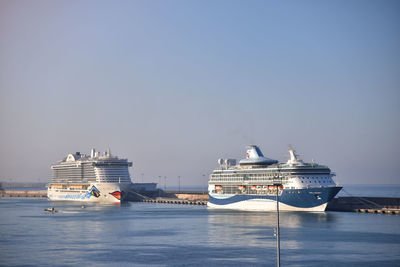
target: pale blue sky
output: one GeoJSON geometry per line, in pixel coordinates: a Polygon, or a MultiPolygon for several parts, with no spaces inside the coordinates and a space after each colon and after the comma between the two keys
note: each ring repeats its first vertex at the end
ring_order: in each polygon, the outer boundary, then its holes
{"type": "Polygon", "coordinates": [[[167,186],[175,185],[180,174],[183,186],[203,185],[202,174],[209,175],[220,157],[242,158],[247,144],[258,144],[266,156],[285,161],[288,144],[292,144],[305,160],[326,164],[336,173],[338,183],[399,183],[400,115],[400,3],[396,1],[12,1],[0,0],[0,181],[48,181],[51,176],[49,166],[71,152],[89,153],[91,147],[104,151],[108,146],[115,153],[134,162],[133,177],[135,181],[144,172],[144,181],[158,181],[158,175],[167,176],[167,186]]]}

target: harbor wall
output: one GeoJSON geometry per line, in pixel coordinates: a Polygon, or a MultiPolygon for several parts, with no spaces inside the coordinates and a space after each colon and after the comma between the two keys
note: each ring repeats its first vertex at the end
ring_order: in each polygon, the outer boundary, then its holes
{"type": "Polygon", "coordinates": [[[209,199],[209,195],[207,194],[199,194],[181,193],[178,193],[174,194],[174,196],[179,199],[188,200],[193,200],[208,201],[209,199]]]}
{"type": "Polygon", "coordinates": [[[29,190],[1,190],[0,193],[0,197],[28,197],[43,198],[47,198],[47,190],[28,191],[29,190]]]}
{"type": "Polygon", "coordinates": [[[352,212],[356,211],[357,212],[361,209],[373,209],[377,210],[388,209],[400,210],[400,198],[371,197],[339,197],[331,200],[327,207],[327,211],[341,211],[352,212]]]}

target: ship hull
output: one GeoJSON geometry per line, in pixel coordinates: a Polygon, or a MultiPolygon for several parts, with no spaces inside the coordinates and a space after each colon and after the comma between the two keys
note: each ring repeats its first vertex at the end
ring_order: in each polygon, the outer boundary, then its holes
{"type": "MultiPolygon", "coordinates": [[[[284,189],[282,193],[279,197],[279,209],[283,211],[309,211],[313,212],[318,211],[325,211],[328,202],[340,191],[342,187],[324,187],[320,188],[294,189],[284,189]]],[[[229,209],[251,211],[271,211],[276,210],[276,196],[272,195],[232,194],[215,194],[209,193],[210,198],[208,204],[207,204],[209,208],[218,209],[229,209]]]]}
{"type": "Polygon", "coordinates": [[[68,188],[61,189],[59,188],[48,188],[48,199],[52,201],[65,201],[88,202],[111,203],[119,203],[125,200],[125,198],[130,189],[131,183],[92,183],[85,189],[79,190],[68,188]]]}

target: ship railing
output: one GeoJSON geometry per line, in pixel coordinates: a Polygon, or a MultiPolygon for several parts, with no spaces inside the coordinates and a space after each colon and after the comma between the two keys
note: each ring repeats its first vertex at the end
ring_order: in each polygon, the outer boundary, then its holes
{"type": "MultiPolygon", "coordinates": [[[[220,194],[232,194],[239,195],[243,194],[260,195],[275,195],[276,193],[276,189],[272,189],[272,190],[247,190],[243,192],[244,191],[239,191],[221,190],[212,190],[211,193],[220,194]]],[[[283,190],[279,189],[278,192],[279,195],[282,194],[283,190]]]]}

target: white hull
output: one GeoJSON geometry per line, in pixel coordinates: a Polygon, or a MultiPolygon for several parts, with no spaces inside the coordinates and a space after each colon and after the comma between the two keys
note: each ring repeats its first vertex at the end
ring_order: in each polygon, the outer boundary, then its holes
{"type": "Polygon", "coordinates": [[[119,203],[124,200],[124,198],[130,189],[131,183],[91,183],[87,190],[83,189],[79,190],[73,189],[64,189],[54,188],[48,189],[48,199],[52,201],[66,201],[89,202],[112,203],[119,203]],[[125,192],[120,195],[114,192],[125,192]],[[92,193],[91,191],[97,191],[92,193]]]}
{"type": "MultiPolygon", "coordinates": [[[[209,202],[207,203],[208,208],[217,209],[228,209],[248,211],[276,211],[276,201],[267,199],[248,199],[250,200],[245,200],[229,204],[223,205],[219,205],[213,204],[209,202]]],[[[318,212],[325,211],[326,207],[328,203],[313,207],[309,208],[303,208],[291,206],[280,202],[279,205],[279,210],[284,211],[301,211],[318,212]]]]}

